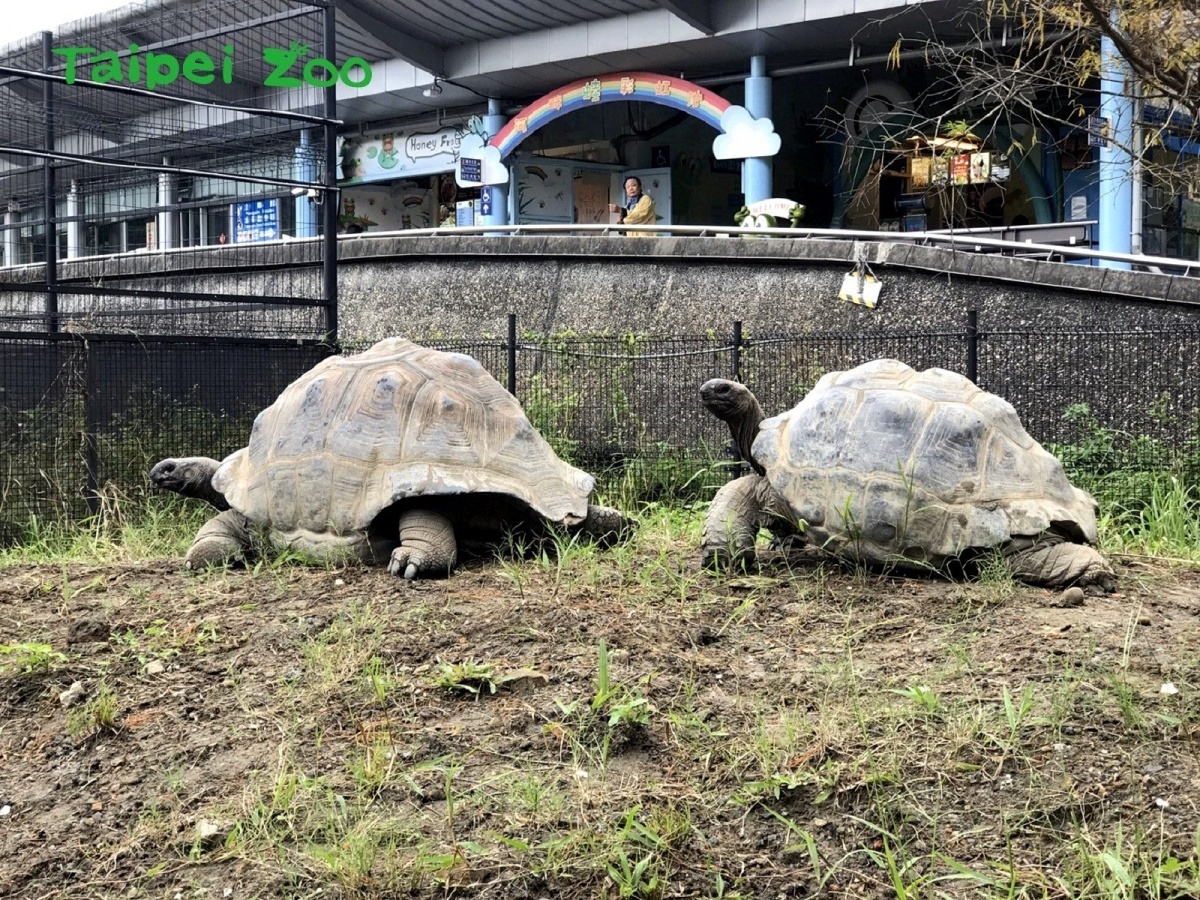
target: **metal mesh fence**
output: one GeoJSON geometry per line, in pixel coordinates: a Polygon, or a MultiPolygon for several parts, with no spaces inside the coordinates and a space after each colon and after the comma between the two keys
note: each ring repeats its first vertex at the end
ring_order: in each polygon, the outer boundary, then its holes
{"type": "MultiPolygon", "coordinates": [[[[1194,352],[1200,328],[1177,326],[1168,331],[980,331],[974,343],[965,331],[778,334],[740,341],[730,334],[675,338],[617,337],[556,340],[442,340],[429,345],[470,354],[519,398],[530,418],[562,456],[593,472],[630,478],[645,497],[663,496],[689,483],[692,496],[705,495],[737,469],[728,431],[699,404],[698,386],[713,376],[741,379],[755,391],[768,415],[795,406],[823,374],[882,357],[898,358],[917,368],[937,366],[963,372],[974,368],[979,385],[1011,401],[1032,436],[1061,457],[1073,478],[1107,502],[1127,500],[1125,475],[1169,472],[1200,488],[1197,443],[1200,377],[1194,352]]],[[[0,334],[0,529],[12,536],[34,516],[79,517],[88,512],[88,499],[108,484],[135,493],[145,489],[148,467],[170,455],[223,456],[245,443],[254,417],[290,382],[332,351],[317,342],[151,337],[127,338],[0,334]]]]}
{"type": "Polygon", "coordinates": [[[27,336],[9,333],[0,337],[0,536],[13,537],[35,517],[43,520],[81,518],[94,508],[98,490],[112,488],[136,495],[144,491],[149,466],[166,456],[204,455],[219,458],[244,445],[256,414],[276,398],[286,385],[328,355],[328,347],[311,342],[224,339],[89,337],[71,335],[27,336]]]}

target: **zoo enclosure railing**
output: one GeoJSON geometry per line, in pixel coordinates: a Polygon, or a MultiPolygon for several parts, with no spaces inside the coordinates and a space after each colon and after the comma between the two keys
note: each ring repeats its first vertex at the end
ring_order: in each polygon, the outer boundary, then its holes
{"type": "MultiPolygon", "coordinates": [[[[525,335],[511,316],[506,338],[421,341],[429,346],[470,353],[519,399],[533,422],[562,455],[595,472],[635,472],[650,496],[687,480],[699,496],[730,476],[739,466],[725,427],[702,410],[697,388],[710,377],[736,378],[754,389],[768,415],[792,407],[823,374],[887,355],[920,369],[936,366],[964,373],[1012,403],[1030,434],[1059,455],[1090,487],[1104,477],[1172,471],[1197,485],[1197,411],[1200,407],[1199,325],[1176,325],[1159,330],[1041,330],[984,323],[970,311],[962,322],[934,331],[876,331],[750,334],[734,321],[723,332],[672,338],[632,335],[545,338],[525,335]]],[[[204,455],[219,458],[245,444],[255,415],[274,400],[286,385],[336,349],[317,341],[0,332],[0,538],[20,535],[31,518],[73,519],[95,511],[105,490],[144,493],[149,465],[165,456],[204,455]]]]}
{"type": "Polygon", "coordinates": [[[261,48],[313,46],[328,60],[337,58],[335,4],[304,0],[269,2],[269,15],[238,0],[195,0],[189,3],[102,12],[0,51],[0,188],[9,202],[0,215],[0,260],[5,268],[35,266],[43,299],[40,309],[6,308],[6,294],[37,291],[31,283],[0,283],[0,328],[69,331],[74,310],[115,300],[136,301],[139,315],[201,303],[288,306],[309,302],[321,307],[320,334],[337,337],[337,151],[336,84],[276,88],[268,98],[261,89],[272,66],[261,48]],[[150,289],[125,289],[111,279],[66,279],[61,262],[135,254],[165,266],[168,258],[197,265],[209,256],[209,247],[220,247],[229,277],[218,293],[199,285],[168,287],[165,278],[150,289]],[[319,236],[320,296],[265,295],[246,268],[255,255],[254,244],[288,229],[319,236]],[[132,72],[137,52],[162,51],[210,60],[208,78],[173,77],[158,90],[132,72]],[[130,66],[129,82],[99,70],[108,55],[130,66]],[[238,72],[214,78],[210,63],[239,56],[238,72]],[[84,46],[104,49],[93,66],[69,52],[84,46]]]}
{"type": "MultiPolygon", "coordinates": [[[[1116,267],[1189,277],[1200,277],[1200,260],[1099,251],[1082,245],[1076,235],[1076,227],[1089,224],[1067,222],[1037,226],[1021,231],[1019,239],[990,237],[978,230],[967,229],[926,232],[906,232],[796,227],[782,227],[747,230],[734,226],[575,224],[531,224],[439,227],[340,236],[339,241],[371,241],[380,238],[461,235],[534,235],[541,234],[604,235],[640,232],[663,236],[690,237],[718,237],[734,239],[779,238],[797,240],[815,239],[875,243],[908,243],[971,253],[992,254],[1088,265],[1110,264],[1116,267]]],[[[1009,229],[1006,233],[1019,234],[1015,229],[1009,229]]]]}

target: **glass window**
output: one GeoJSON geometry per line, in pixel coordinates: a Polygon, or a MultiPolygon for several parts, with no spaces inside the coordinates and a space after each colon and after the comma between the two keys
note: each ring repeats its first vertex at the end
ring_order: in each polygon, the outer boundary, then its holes
{"type": "Polygon", "coordinates": [[[212,244],[222,243],[220,239],[223,234],[227,244],[230,240],[229,235],[230,228],[229,221],[229,207],[225,204],[206,208],[208,242],[212,244]]]}
{"type": "Polygon", "coordinates": [[[33,228],[22,229],[22,242],[23,246],[21,263],[36,263],[45,261],[44,225],[33,228]]]}
{"type": "Polygon", "coordinates": [[[278,199],[279,211],[279,231],[280,235],[296,236],[295,228],[296,226],[296,218],[295,211],[296,207],[295,198],[290,195],[278,199]]]}
{"type": "Polygon", "coordinates": [[[93,254],[104,255],[122,252],[122,228],[120,222],[106,222],[88,225],[86,243],[89,253],[93,254]]]}
{"type": "Polygon", "coordinates": [[[144,248],[147,244],[147,220],[130,220],[126,222],[126,250],[132,251],[144,248]]]}

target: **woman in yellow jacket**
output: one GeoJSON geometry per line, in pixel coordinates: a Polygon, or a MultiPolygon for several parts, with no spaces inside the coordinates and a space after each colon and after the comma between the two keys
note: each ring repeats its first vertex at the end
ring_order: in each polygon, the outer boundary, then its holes
{"type": "MultiPolygon", "coordinates": [[[[624,184],[628,200],[624,209],[615,204],[609,204],[610,212],[619,214],[618,224],[656,224],[657,217],[653,201],[649,195],[643,193],[640,178],[631,175],[624,184]]],[[[626,231],[626,237],[656,237],[654,232],[626,231]]]]}

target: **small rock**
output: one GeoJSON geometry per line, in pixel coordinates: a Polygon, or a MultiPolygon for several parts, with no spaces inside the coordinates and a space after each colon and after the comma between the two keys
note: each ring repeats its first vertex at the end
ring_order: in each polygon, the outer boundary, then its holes
{"type": "Polygon", "coordinates": [[[230,825],[202,819],[197,821],[194,836],[194,844],[204,850],[210,850],[223,844],[230,832],[230,825]]]}
{"type": "Polygon", "coordinates": [[[1165,682],[1160,686],[1159,693],[1166,695],[1173,695],[1179,693],[1178,688],[1171,682],[1165,682]]]}
{"type": "Polygon", "coordinates": [[[95,812],[102,811],[103,809],[103,803],[99,801],[96,801],[91,804],[91,810],[95,812]]]}
{"type": "Polygon", "coordinates": [[[146,665],[144,670],[147,675],[155,675],[160,674],[165,670],[165,666],[161,661],[153,660],[146,665]]]}
{"type": "Polygon", "coordinates": [[[69,644],[77,643],[100,642],[108,641],[110,636],[110,625],[102,618],[91,615],[72,620],[68,627],[67,640],[69,644]]]}
{"type": "Polygon", "coordinates": [[[11,813],[11,806],[6,804],[0,808],[0,817],[8,817],[11,813]]]}
{"type": "Polygon", "coordinates": [[[84,695],[85,691],[81,682],[76,681],[71,684],[69,688],[61,692],[58,697],[60,704],[65,708],[69,708],[79,701],[84,695]]]}
{"type": "Polygon", "coordinates": [[[341,587],[345,585],[345,581],[341,578],[336,578],[333,584],[337,587],[341,587]]]}
{"type": "Polygon", "coordinates": [[[1149,626],[1152,622],[1151,617],[1144,615],[1138,617],[1138,624],[1144,626],[1149,626]]]}
{"type": "Polygon", "coordinates": [[[1063,591],[1059,598],[1057,605],[1066,608],[1083,606],[1085,602],[1085,593],[1083,589],[1077,586],[1072,586],[1063,591]]]}

